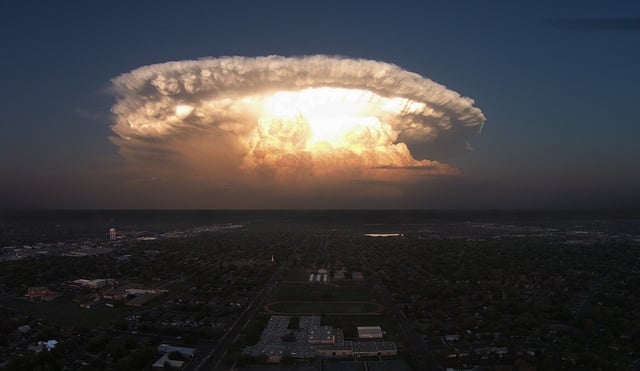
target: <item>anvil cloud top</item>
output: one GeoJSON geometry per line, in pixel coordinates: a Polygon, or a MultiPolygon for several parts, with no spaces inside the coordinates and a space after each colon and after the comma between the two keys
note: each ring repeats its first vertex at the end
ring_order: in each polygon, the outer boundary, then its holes
{"type": "Polygon", "coordinates": [[[3,2],[0,12],[2,132],[0,136],[0,209],[44,208],[299,209],[335,208],[430,209],[640,208],[638,93],[640,82],[640,35],[635,22],[640,15],[640,2],[583,0],[498,2],[358,1],[193,1],[187,5],[174,1],[47,2],[26,0],[3,2]]]}
{"type": "Polygon", "coordinates": [[[274,56],[250,58],[228,57],[172,62],[145,66],[114,78],[112,82],[117,101],[112,110],[116,120],[112,130],[118,135],[113,140],[120,148],[123,155],[142,171],[163,172],[162,176],[196,179],[214,184],[269,182],[281,186],[294,184],[297,191],[343,181],[361,180],[410,181],[420,176],[458,173],[457,169],[431,159],[415,159],[410,152],[411,144],[435,142],[441,137],[462,137],[461,143],[481,131],[485,118],[472,100],[417,74],[406,71],[395,65],[376,61],[318,55],[293,58],[274,56]],[[170,169],[161,164],[180,164],[170,169]]]}

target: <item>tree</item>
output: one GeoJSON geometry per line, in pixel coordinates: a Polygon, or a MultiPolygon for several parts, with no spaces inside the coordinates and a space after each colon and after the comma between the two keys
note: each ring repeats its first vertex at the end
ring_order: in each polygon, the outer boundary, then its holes
{"type": "Polygon", "coordinates": [[[288,328],[291,329],[299,329],[299,317],[297,316],[292,316],[290,319],[288,328]]]}
{"type": "Polygon", "coordinates": [[[284,355],[281,359],[281,363],[286,365],[290,365],[294,363],[295,362],[294,358],[288,355],[284,355]]]}
{"type": "Polygon", "coordinates": [[[129,351],[124,344],[119,341],[115,339],[109,343],[106,347],[105,349],[111,356],[114,360],[120,359],[129,353],[129,351]]]}
{"type": "Polygon", "coordinates": [[[290,332],[285,335],[284,334],[281,338],[283,342],[295,342],[296,340],[295,334],[291,332],[290,332]]]}

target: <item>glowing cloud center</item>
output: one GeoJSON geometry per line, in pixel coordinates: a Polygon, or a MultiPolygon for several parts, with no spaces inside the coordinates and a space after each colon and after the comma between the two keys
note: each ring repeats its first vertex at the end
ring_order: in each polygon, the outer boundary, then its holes
{"type": "Polygon", "coordinates": [[[314,175],[315,182],[350,180],[399,180],[422,174],[456,174],[458,170],[438,161],[413,158],[409,145],[427,146],[444,136],[467,146],[466,138],[479,133],[485,118],[471,99],[463,97],[439,84],[393,65],[374,61],[318,56],[291,58],[273,56],[255,58],[234,57],[165,63],[143,67],[115,78],[112,83],[118,102],[111,108],[116,120],[113,130],[117,136],[113,139],[125,157],[143,164],[150,161],[154,168],[168,160],[185,170],[179,176],[206,178],[212,181],[259,178],[263,181],[288,181],[314,175]]]}
{"type": "Polygon", "coordinates": [[[397,133],[393,132],[390,125],[380,121],[380,115],[385,114],[398,114],[411,108],[418,110],[425,107],[422,104],[401,98],[388,99],[363,90],[325,87],[319,88],[309,88],[299,91],[283,91],[266,98],[264,102],[265,107],[264,116],[259,119],[259,126],[270,126],[275,119],[279,122],[284,122],[293,125],[308,125],[310,132],[304,147],[307,150],[313,151],[322,145],[327,145],[349,149],[357,152],[361,152],[359,145],[363,144],[358,132],[363,132],[382,134],[380,145],[389,145],[397,139],[397,133]]]}

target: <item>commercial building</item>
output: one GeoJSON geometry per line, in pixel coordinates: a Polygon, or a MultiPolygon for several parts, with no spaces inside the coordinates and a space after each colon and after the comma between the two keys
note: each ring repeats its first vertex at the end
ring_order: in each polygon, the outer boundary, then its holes
{"type": "Polygon", "coordinates": [[[164,353],[152,366],[153,369],[165,369],[165,366],[169,366],[169,369],[180,369],[184,366],[184,361],[178,360],[173,360],[169,358],[169,353],[164,353]]]}
{"type": "Polygon", "coordinates": [[[349,361],[337,361],[327,362],[322,364],[322,371],[389,371],[391,370],[396,371],[411,371],[412,369],[406,361],[402,360],[376,360],[356,361],[351,360],[349,361]]]}
{"type": "MultiPolygon", "coordinates": [[[[255,357],[266,357],[267,362],[279,362],[285,356],[296,358],[310,358],[315,356],[335,358],[381,356],[392,356],[397,355],[397,348],[393,342],[357,342],[345,341],[342,329],[321,325],[320,316],[300,316],[298,326],[290,326],[290,316],[272,316],[263,332],[257,344],[244,349],[245,354],[255,357]]],[[[376,337],[378,332],[381,338],[382,333],[379,326],[374,327],[362,327],[364,332],[370,331],[376,337]]]]}
{"type": "Polygon", "coordinates": [[[397,355],[397,349],[394,343],[390,342],[353,342],[353,355],[357,357],[380,356],[392,356],[397,355]]]}
{"type": "Polygon", "coordinates": [[[84,287],[94,289],[99,289],[104,287],[109,286],[113,287],[118,285],[117,281],[113,279],[103,278],[105,279],[77,279],[71,282],[72,285],[80,287],[84,287]]]}
{"type": "Polygon", "coordinates": [[[168,353],[177,352],[183,356],[184,357],[193,357],[196,351],[196,349],[195,348],[185,347],[174,346],[166,344],[161,344],[157,347],[157,351],[160,353],[168,353]]]}
{"type": "Polygon", "coordinates": [[[337,344],[323,345],[319,345],[315,347],[315,355],[322,357],[349,357],[353,355],[353,347],[351,341],[346,341],[337,344]]]}
{"type": "Polygon", "coordinates": [[[383,338],[383,334],[381,329],[380,326],[358,326],[357,328],[358,338],[361,339],[381,339],[383,338]]]}
{"type": "Polygon", "coordinates": [[[56,292],[50,290],[46,287],[29,287],[27,291],[26,297],[30,300],[35,301],[52,301],[63,294],[56,292]]]}
{"type": "Polygon", "coordinates": [[[185,362],[181,360],[173,360],[169,358],[169,355],[174,352],[179,353],[182,357],[189,358],[193,357],[195,353],[195,348],[179,347],[166,344],[162,344],[158,346],[157,351],[164,354],[151,366],[155,369],[163,369],[167,366],[172,369],[178,369],[182,368],[185,362]]]}

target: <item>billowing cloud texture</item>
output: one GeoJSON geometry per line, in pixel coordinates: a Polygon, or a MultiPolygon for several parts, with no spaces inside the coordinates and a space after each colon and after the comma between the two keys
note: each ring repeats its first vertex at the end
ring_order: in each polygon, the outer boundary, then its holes
{"type": "Polygon", "coordinates": [[[145,66],[112,79],[112,88],[117,100],[112,109],[115,118],[113,139],[124,158],[136,173],[159,179],[175,177],[217,186],[245,186],[268,185],[276,187],[308,188],[350,182],[404,182],[431,175],[456,174],[458,170],[439,161],[413,158],[410,147],[435,145],[442,137],[459,145],[464,152],[467,138],[479,133],[485,120],[481,111],[473,106],[474,101],[417,74],[406,71],[394,65],[375,61],[319,56],[291,58],[276,56],[251,58],[229,57],[173,62],[145,66]]]}

